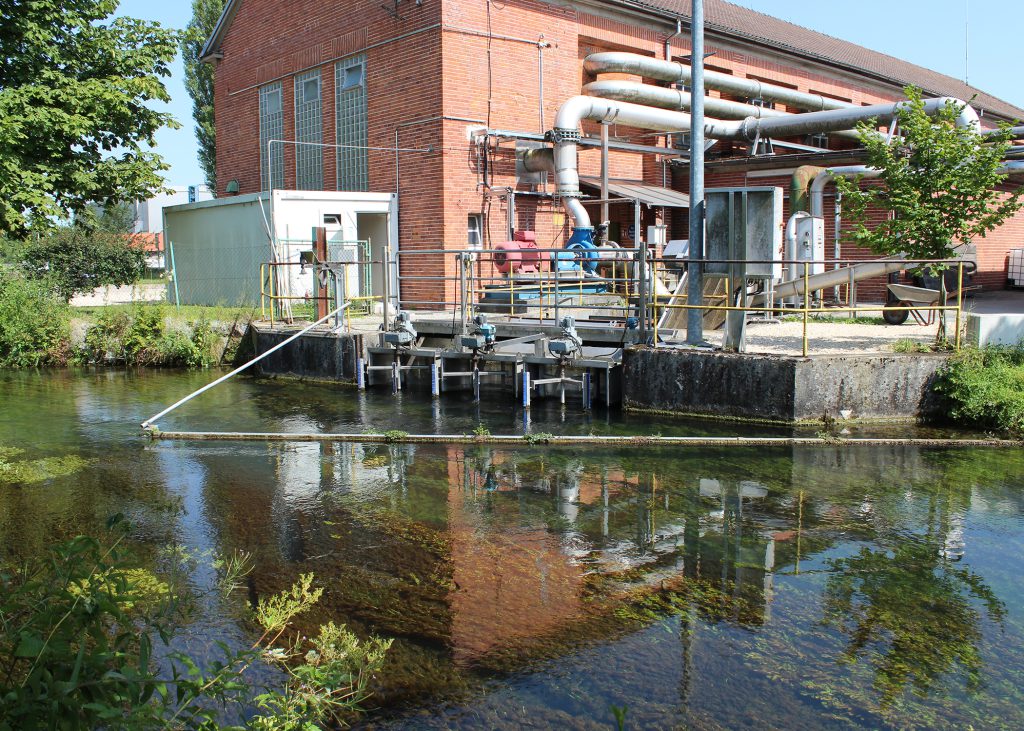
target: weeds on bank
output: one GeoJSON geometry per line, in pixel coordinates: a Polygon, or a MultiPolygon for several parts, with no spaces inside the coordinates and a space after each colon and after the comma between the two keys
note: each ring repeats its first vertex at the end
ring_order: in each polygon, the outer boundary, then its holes
{"type": "Polygon", "coordinates": [[[101,313],[96,322],[86,332],[84,344],[76,358],[82,364],[111,363],[133,366],[179,366],[191,368],[208,367],[214,361],[213,350],[217,337],[209,321],[203,318],[188,322],[188,331],[167,328],[165,308],[156,306],[139,306],[129,311],[117,310],[101,313]]]}
{"type": "MultiPolygon", "coordinates": [[[[196,559],[183,555],[165,563],[166,576],[135,567],[123,544],[128,530],[119,517],[108,522],[109,534],[102,540],[81,536],[53,547],[45,557],[16,566],[0,566],[0,729],[41,728],[220,729],[218,706],[239,703],[258,710],[245,729],[317,729],[320,724],[345,725],[369,695],[369,681],[381,667],[391,641],[372,638],[362,642],[342,626],[327,623],[310,639],[291,631],[291,621],[319,601],[322,590],[313,586],[313,574],[303,574],[289,590],[261,599],[251,616],[261,632],[250,646],[237,651],[218,641],[221,657],[202,667],[185,652],[167,651],[160,661],[154,660],[154,642],[167,644],[186,620],[190,604],[179,569],[196,559]],[[277,688],[254,688],[245,671],[256,663],[269,664],[283,673],[285,681],[277,688]]],[[[216,562],[220,590],[229,594],[252,567],[249,557],[238,554],[216,562]]]]}
{"type": "Polygon", "coordinates": [[[1017,436],[1024,435],[1024,343],[1013,346],[993,346],[981,349],[966,349],[952,359],[939,373],[933,389],[945,402],[946,412],[955,423],[964,426],[1001,431],[1017,436]]]}

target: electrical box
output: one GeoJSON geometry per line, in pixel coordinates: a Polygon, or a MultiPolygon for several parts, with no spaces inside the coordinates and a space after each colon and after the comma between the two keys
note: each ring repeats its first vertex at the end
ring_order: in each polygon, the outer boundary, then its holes
{"type": "Polygon", "coordinates": [[[652,225],[647,227],[647,243],[652,249],[658,247],[663,249],[667,241],[667,227],[664,225],[652,225]]]}
{"type": "Polygon", "coordinates": [[[1016,287],[1024,287],[1024,248],[1010,250],[1009,255],[1008,277],[1010,285],[1016,287]]]}
{"type": "Polygon", "coordinates": [[[751,260],[759,263],[747,263],[743,268],[743,273],[749,276],[770,276],[776,279],[782,276],[780,260],[783,243],[783,189],[779,187],[706,189],[706,222],[705,259],[719,262],[706,264],[706,273],[730,274],[734,277],[740,273],[721,260],[751,260]]]}
{"type": "MultiPolygon", "coordinates": [[[[792,259],[802,262],[807,261],[813,262],[807,269],[807,274],[817,274],[825,271],[825,223],[822,217],[807,216],[796,218],[796,236],[795,249],[792,253],[792,259]]],[[[792,278],[801,277],[804,273],[804,267],[798,264],[792,265],[793,271],[792,278]]]]}

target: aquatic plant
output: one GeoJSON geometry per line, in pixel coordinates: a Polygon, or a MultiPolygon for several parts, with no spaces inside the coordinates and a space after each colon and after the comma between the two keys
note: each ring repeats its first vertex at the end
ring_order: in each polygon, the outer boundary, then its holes
{"type": "Polygon", "coordinates": [[[166,313],[164,307],[149,305],[138,305],[129,310],[117,309],[101,312],[96,321],[86,332],[84,342],[77,356],[81,363],[121,363],[134,366],[181,366],[191,368],[205,368],[214,362],[213,349],[218,337],[210,323],[203,316],[187,323],[187,331],[168,328],[165,323],[166,313]]]}
{"type": "Polygon", "coordinates": [[[68,455],[57,457],[48,457],[32,460],[20,459],[12,462],[9,458],[21,456],[25,451],[17,448],[0,446],[0,484],[25,484],[42,482],[49,479],[71,475],[90,465],[90,461],[74,455],[68,455]]]}
{"type": "MultiPolygon", "coordinates": [[[[370,679],[380,668],[391,641],[372,638],[362,642],[340,625],[324,624],[315,638],[285,637],[295,616],[308,610],[321,597],[311,574],[304,574],[289,590],[261,599],[252,615],[263,632],[250,646],[237,651],[218,641],[222,656],[203,668],[184,652],[168,651],[160,662],[154,659],[153,644],[157,638],[167,645],[183,621],[187,602],[174,576],[161,577],[131,564],[131,555],[121,547],[128,531],[120,517],[108,522],[111,533],[103,540],[82,536],[52,547],[46,556],[23,565],[0,567],[0,729],[41,728],[219,728],[219,707],[231,703],[253,704],[259,711],[246,725],[258,729],[307,729],[323,723],[341,726],[368,696],[370,679]],[[256,662],[270,664],[285,674],[284,686],[255,694],[245,671],[256,662]]],[[[248,561],[237,555],[219,564],[225,587],[235,586],[248,561]]]]}
{"type": "Polygon", "coordinates": [[[66,302],[61,301],[46,282],[27,279],[13,272],[4,270],[5,265],[0,261],[0,368],[19,368],[61,365],[66,361],[70,334],[69,322],[70,310],[66,302]]]}
{"type": "Polygon", "coordinates": [[[553,434],[546,432],[526,433],[523,438],[526,443],[531,444],[546,444],[553,438],[553,434]]]}

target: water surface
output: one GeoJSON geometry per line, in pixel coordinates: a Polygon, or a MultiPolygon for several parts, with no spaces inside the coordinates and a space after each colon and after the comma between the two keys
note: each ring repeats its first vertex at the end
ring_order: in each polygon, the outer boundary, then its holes
{"type": "MultiPolygon", "coordinates": [[[[99,530],[108,514],[127,514],[140,557],[176,542],[198,552],[247,550],[257,561],[248,592],[200,611],[180,642],[199,652],[216,638],[245,643],[251,630],[240,618],[248,600],[289,586],[300,573],[312,571],[326,591],[315,614],[302,620],[305,630],[330,619],[396,640],[365,725],[376,728],[614,728],[616,710],[629,728],[1023,728],[1024,608],[1019,589],[1024,563],[1024,451],[817,447],[757,449],[486,447],[293,443],[148,442],[136,424],[212,377],[207,374],[101,372],[0,375],[0,445],[24,449],[28,460],[73,454],[90,461],[80,473],[28,485],[0,485],[0,551],[8,558],[37,554],[55,539],[99,530]]],[[[213,390],[160,424],[167,429],[471,432],[481,422],[496,434],[523,430],[523,413],[498,397],[477,405],[454,396],[434,403],[418,395],[360,394],[334,386],[243,380],[213,390]]],[[[532,412],[529,429],[559,433],[736,434],[736,425],[608,414],[540,404],[532,412]]],[[[191,579],[199,587],[213,580],[201,564],[191,579]]],[[[746,434],[785,434],[785,428],[751,427],[746,434]]]]}

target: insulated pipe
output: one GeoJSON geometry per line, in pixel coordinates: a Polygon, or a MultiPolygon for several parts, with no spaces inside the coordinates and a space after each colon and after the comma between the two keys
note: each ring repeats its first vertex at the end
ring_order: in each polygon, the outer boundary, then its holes
{"type": "MultiPolygon", "coordinates": [[[[718,72],[704,70],[704,82],[706,87],[750,98],[758,98],[780,102],[809,110],[820,110],[849,108],[857,105],[816,94],[806,93],[752,79],[745,79],[718,72]]],[[[612,73],[621,73],[690,85],[692,78],[692,70],[690,66],[676,62],[659,60],[637,54],[622,52],[602,52],[589,55],[584,59],[584,69],[591,74],[612,73]]]]}
{"type": "MultiPolygon", "coordinates": [[[[895,117],[911,103],[905,101],[859,107],[821,111],[774,118],[759,118],[749,117],[739,123],[739,131],[727,139],[745,139],[753,141],[761,137],[788,137],[852,129],[858,123],[870,120],[895,117]]],[[[975,110],[963,101],[949,97],[939,97],[923,101],[924,112],[930,116],[938,114],[949,104],[956,105],[960,110],[956,120],[956,126],[979,128],[979,119],[975,110]]]]}
{"type": "Polygon", "coordinates": [[[820,172],[815,176],[809,188],[810,208],[810,214],[815,217],[824,217],[824,188],[837,177],[854,177],[859,175],[865,178],[878,178],[881,174],[881,170],[862,165],[854,166],[841,166],[827,169],[820,172]]]}
{"type": "MultiPolygon", "coordinates": [[[[584,94],[597,97],[661,108],[676,110],[690,110],[692,105],[692,96],[689,92],[672,88],[648,85],[636,82],[615,80],[604,80],[589,83],[583,87],[584,94]]],[[[714,116],[725,119],[765,118],[769,117],[792,118],[792,113],[761,106],[706,96],[704,100],[705,111],[714,116]]],[[[853,131],[839,131],[838,135],[858,139],[858,134],[853,131]]]]}

